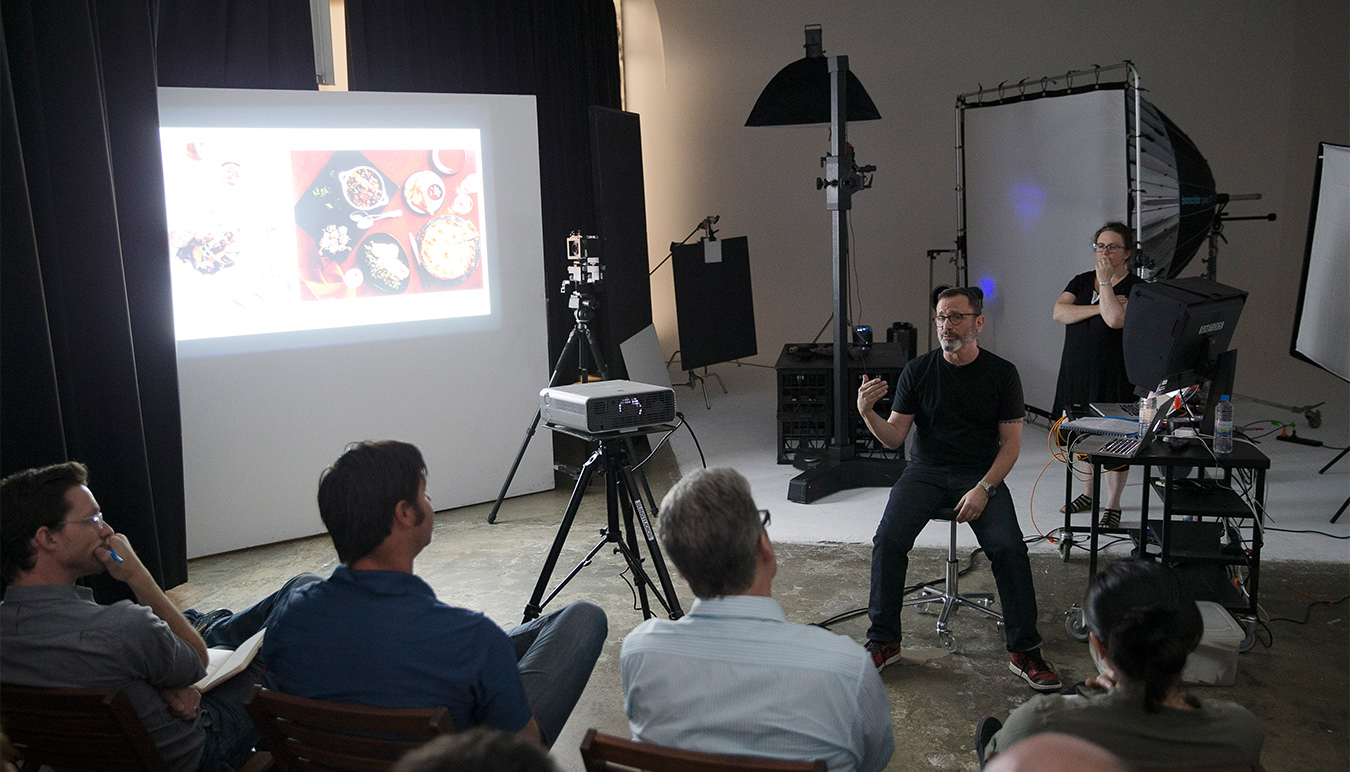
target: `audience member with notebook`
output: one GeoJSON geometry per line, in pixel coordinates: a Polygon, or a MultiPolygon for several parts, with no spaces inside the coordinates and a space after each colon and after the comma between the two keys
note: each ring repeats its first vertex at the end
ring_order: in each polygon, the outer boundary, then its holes
{"type": "Polygon", "coordinates": [[[6,589],[0,607],[0,681],[26,686],[79,688],[112,687],[124,690],[171,770],[213,772],[242,765],[259,736],[242,703],[261,678],[262,662],[256,662],[204,694],[193,687],[205,674],[209,647],[238,648],[273,620],[275,609],[294,591],[320,577],[302,573],[266,599],[243,612],[178,613],[123,535],[112,530],[87,484],[87,468],[75,461],[17,473],[0,481],[0,506],[3,510],[3,553],[0,558],[6,589]],[[106,606],[96,603],[90,590],[75,584],[80,577],[105,572],[129,585],[138,602],[123,601],[106,606]]]}

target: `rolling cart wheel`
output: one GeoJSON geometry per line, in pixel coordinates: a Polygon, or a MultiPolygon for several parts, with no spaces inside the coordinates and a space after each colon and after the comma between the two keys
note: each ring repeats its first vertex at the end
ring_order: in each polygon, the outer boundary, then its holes
{"type": "Polygon", "coordinates": [[[1070,535],[1065,535],[1058,546],[1058,550],[1062,561],[1067,562],[1069,561],[1072,548],[1074,543],[1070,535]]]}
{"type": "Polygon", "coordinates": [[[916,613],[923,614],[930,614],[930,603],[921,603],[919,604],[915,604],[914,607],[916,613]]]}
{"type": "Polygon", "coordinates": [[[1089,632],[1086,626],[1083,610],[1079,607],[1075,606],[1070,609],[1065,615],[1065,625],[1068,635],[1076,641],[1083,643],[1088,641],[1089,637],[1089,632]]]}
{"type": "Polygon", "coordinates": [[[953,634],[949,631],[944,629],[938,632],[939,641],[948,652],[955,653],[958,647],[957,642],[953,634]]]}
{"type": "Polygon", "coordinates": [[[1245,630],[1245,636],[1238,646],[1239,653],[1246,653],[1254,648],[1256,641],[1256,637],[1255,630],[1257,625],[1253,622],[1244,620],[1242,623],[1245,630]]]}

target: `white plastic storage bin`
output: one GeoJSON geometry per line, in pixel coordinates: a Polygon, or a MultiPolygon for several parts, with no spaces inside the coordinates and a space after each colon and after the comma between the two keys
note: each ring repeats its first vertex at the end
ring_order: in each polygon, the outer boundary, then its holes
{"type": "Polygon", "coordinates": [[[1221,604],[1209,601],[1198,601],[1197,605],[1203,618],[1204,632],[1201,642],[1195,651],[1190,654],[1182,673],[1182,680],[1187,684],[1232,686],[1235,682],[1240,645],[1246,636],[1245,630],[1221,604]]]}

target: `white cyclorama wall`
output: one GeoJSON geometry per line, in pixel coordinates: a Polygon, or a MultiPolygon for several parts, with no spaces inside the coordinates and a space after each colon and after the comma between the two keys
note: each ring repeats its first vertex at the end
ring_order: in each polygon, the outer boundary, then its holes
{"type": "Polygon", "coordinates": [[[1123,90],[1114,89],[965,109],[965,179],[969,281],[986,292],[986,324],[980,344],[1018,365],[1027,405],[1049,413],[1054,399],[1065,327],[1052,319],[1051,309],[1073,275],[1094,269],[1095,255],[1089,247],[1094,230],[1109,220],[1125,221],[1128,208],[1125,99],[1123,90]]]}
{"type": "MultiPolygon", "coordinates": [[[[420,320],[180,341],[178,370],[183,431],[188,553],[192,557],[321,533],[316,498],[319,475],[352,441],[391,438],[419,445],[428,466],[428,489],[437,510],[494,499],[548,377],[536,109],[534,97],[419,94],[160,89],[161,127],[311,127],[321,129],[370,129],[373,151],[385,146],[380,131],[475,129],[481,139],[481,260],[488,313],[437,319],[418,311],[420,320]]],[[[535,441],[525,456],[510,491],[514,496],[553,487],[551,442],[535,441]]],[[[400,205],[408,203],[400,191],[389,191],[400,205]]]]}

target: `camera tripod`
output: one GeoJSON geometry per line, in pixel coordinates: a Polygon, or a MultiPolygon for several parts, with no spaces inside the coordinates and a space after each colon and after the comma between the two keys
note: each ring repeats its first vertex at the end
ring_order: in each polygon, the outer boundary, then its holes
{"type": "MultiPolygon", "coordinates": [[[[581,382],[586,383],[588,373],[585,351],[589,350],[601,380],[610,380],[602,353],[595,336],[589,325],[596,317],[598,300],[596,294],[603,277],[603,269],[598,256],[589,255],[586,240],[597,240],[596,236],[583,236],[575,230],[568,238],[569,278],[563,282],[561,291],[569,296],[569,305],[574,311],[574,326],[567,339],[550,376],[548,388],[559,385],[562,369],[569,352],[575,348],[581,382]],[[587,346],[581,346],[583,337],[587,346]]],[[[530,442],[536,432],[543,409],[538,407],[486,521],[493,524],[530,442]]],[[[654,513],[656,506],[645,476],[639,471],[643,489],[654,513]]],[[[626,440],[629,454],[636,455],[630,435],[626,440]]]]}
{"type": "MultiPolygon", "coordinates": [[[[648,590],[672,620],[680,618],[683,614],[645,507],[637,490],[625,445],[612,435],[596,435],[548,424],[551,429],[599,443],[598,447],[585,462],[572,493],[557,534],[542,568],[537,584],[524,610],[522,624],[539,617],[545,607],[607,544],[613,544],[615,552],[622,554],[632,575],[644,620],[653,616],[648,597],[648,590]],[[606,486],[607,525],[601,529],[601,539],[547,596],[543,597],[584,494],[597,467],[603,464],[606,486]],[[634,519],[636,513],[660,588],[643,568],[634,519]],[[622,509],[623,532],[620,531],[620,513],[622,509]]],[[[654,426],[638,430],[643,433],[669,430],[669,426],[654,426]]]]}

